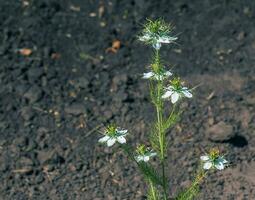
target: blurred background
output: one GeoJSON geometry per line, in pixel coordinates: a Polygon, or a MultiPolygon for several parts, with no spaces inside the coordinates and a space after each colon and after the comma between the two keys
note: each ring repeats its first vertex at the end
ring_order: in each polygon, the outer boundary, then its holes
{"type": "Polygon", "coordinates": [[[178,35],[178,44],[163,46],[162,55],[166,66],[180,76],[189,87],[200,84],[191,100],[184,101],[182,105],[184,112],[180,123],[168,133],[170,143],[167,174],[170,178],[170,189],[173,196],[182,189],[189,186],[199,163],[199,156],[212,147],[219,147],[231,164],[228,169],[221,172],[210,173],[201,188],[201,193],[198,199],[247,200],[255,199],[255,122],[255,1],[205,0],[160,0],[156,1],[132,0],[0,0],[0,163],[0,199],[7,200],[47,199],[56,200],[115,200],[145,199],[145,185],[135,165],[128,160],[124,154],[116,149],[110,149],[98,144],[98,139],[102,136],[99,132],[107,123],[114,122],[130,131],[128,141],[134,146],[141,142],[148,143],[149,126],[154,118],[154,110],[150,102],[147,81],[141,79],[142,73],[147,71],[152,50],[136,40],[146,18],[155,19],[161,17],[175,25],[174,34],[178,35]]]}

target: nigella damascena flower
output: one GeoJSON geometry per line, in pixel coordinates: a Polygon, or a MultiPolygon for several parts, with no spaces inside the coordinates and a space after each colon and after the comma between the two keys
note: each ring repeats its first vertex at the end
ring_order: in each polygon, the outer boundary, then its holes
{"type": "Polygon", "coordinates": [[[121,129],[117,127],[114,125],[110,125],[106,128],[105,135],[105,136],[99,139],[99,142],[102,143],[106,143],[108,147],[112,146],[117,142],[121,144],[127,143],[126,142],[125,136],[128,134],[128,131],[124,129],[121,129]]]}
{"type": "Polygon", "coordinates": [[[182,87],[181,83],[179,78],[176,78],[171,81],[171,85],[166,88],[165,92],[162,97],[162,98],[167,99],[167,98],[171,98],[171,101],[173,104],[177,102],[180,98],[184,97],[191,98],[193,96],[189,89],[186,87],[182,87]]]}
{"type": "Polygon", "coordinates": [[[206,170],[208,170],[212,168],[215,168],[219,170],[223,170],[226,166],[226,164],[229,162],[223,158],[225,157],[219,155],[219,150],[215,149],[212,149],[208,155],[204,155],[199,158],[202,160],[203,164],[203,168],[206,170]]]}
{"type": "Polygon", "coordinates": [[[150,149],[145,147],[145,145],[139,145],[137,148],[136,153],[137,151],[137,155],[135,156],[135,160],[138,162],[147,162],[149,161],[151,157],[153,157],[157,155],[156,152],[152,152],[154,151],[150,149]]]}
{"type": "Polygon", "coordinates": [[[158,20],[154,21],[148,20],[147,24],[145,24],[142,35],[140,37],[139,35],[139,40],[146,43],[150,44],[157,50],[159,50],[162,44],[165,43],[171,43],[178,39],[175,37],[169,36],[170,32],[172,31],[172,27],[164,22],[163,20],[158,20]]]}
{"type": "Polygon", "coordinates": [[[163,80],[167,78],[173,74],[169,71],[165,70],[161,70],[160,72],[156,73],[152,71],[145,73],[143,73],[143,78],[146,79],[152,79],[159,80],[163,80]]]}

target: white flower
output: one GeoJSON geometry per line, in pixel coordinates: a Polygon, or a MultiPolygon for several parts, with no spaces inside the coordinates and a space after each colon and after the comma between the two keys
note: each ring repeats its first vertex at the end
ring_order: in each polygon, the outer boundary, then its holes
{"type": "Polygon", "coordinates": [[[162,44],[164,43],[167,44],[171,43],[179,38],[175,37],[171,37],[166,35],[161,36],[160,34],[151,33],[149,30],[148,32],[143,35],[144,36],[139,37],[139,40],[145,42],[152,44],[153,48],[156,48],[154,49],[158,50],[160,49],[162,44]]]}
{"type": "Polygon", "coordinates": [[[143,161],[144,162],[148,162],[150,158],[156,156],[157,154],[156,153],[152,151],[147,150],[143,153],[138,154],[140,155],[135,156],[136,161],[139,162],[143,161]]]}
{"type": "Polygon", "coordinates": [[[107,146],[110,147],[112,146],[117,142],[121,144],[127,143],[126,142],[125,136],[127,135],[128,131],[126,130],[117,128],[113,126],[109,126],[111,127],[108,127],[105,133],[105,136],[99,139],[99,142],[102,143],[107,143],[107,146]]]}
{"type": "Polygon", "coordinates": [[[219,170],[223,170],[225,167],[226,163],[227,163],[229,162],[222,157],[223,156],[218,156],[216,157],[208,155],[203,155],[205,156],[201,156],[200,159],[204,162],[203,167],[206,170],[208,170],[213,167],[214,168],[218,169],[219,170]]]}
{"type": "Polygon", "coordinates": [[[181,97],[185,97],[190,98],[192,97],[192,93],[190,91],[187,87],[178,87],[170,86],[166,88],[166,92],[165,92],[162,97],[163,99],[170,98],[171,96],[171,101],[173,104],[177,102],[181,97]]]}
{"type": "Polygon", "coordinates": [[[143,75],[144,80],[145,79],[150,79],[163,80],[168,77],[172,75],[173,74],[169,71],[164,71],[160,73],[150,72],[152,71],[145,73],[143,75]]]}
{"type": "Polygon", "coordinates": [[[165,23],[164,20],[158,19],[160,20],[153,20],[155,21],[150,20],[149,19],[145,25],[141,36],[139,36],[139,40],[146,43],[151,45],[157,50],[159,50],[162,44],[171,43],[178,39],[176,38],[178,37],[171,37],[170,35],[173,29],[173,27],[169,24],[165,23]]]}

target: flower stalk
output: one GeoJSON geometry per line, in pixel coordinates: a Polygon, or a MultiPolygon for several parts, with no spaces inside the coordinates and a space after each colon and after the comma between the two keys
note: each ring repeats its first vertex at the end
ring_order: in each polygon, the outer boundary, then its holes
{"type": "MultiPolygon", "coordinates": [[[[165,148],[166,150],[165,141],[165,134],[163,130],[163,125],[162,121],[163,117],[163,113],[162,112],[164,103],[161,97],[162,97],[163,85],[163,81],[161,80],[157,80],[157,84],[156,89],[157,87],[157,93],[156,91],[157,96],[156,98],[157,100],[155,106],[156,107],[157,119],[158,134],[160,149],[160,159],[162,171],[163,183],[164,199],[167,199],[166,176],[165,178],[165,158],[166,160],[165,153],[165,148]]],[[[160,71],[161,64],[160,63],[159,49],[156,49],[154,65],[156,66],[156,69],[160,71]]]]}
{"type": "MultiPolygon", "coordinates": [[[[168,144],[166,135],[168,131],[177,121],[181,112],[179,104],[181,100],[194,97],[192,93],[190,92],[194,90],[182,85],[184,84],[179,77],[171,78],[172,72],[164,67],[160,57],[160,50],[163,44],[171,44],[178,38],[170,35],[173,28],[162,20],[153,21],[149,20],[145,25],[139,40],[153,47],[154,51],[152,62],[150,66],[150,71],[143,74],[143,79],[150,79],[150,89],[151,99],[156,111],[156,115],[154,125],[151,129],[150,142],[151,147],[148,147],[143,144],[139,144],[136,149],[129,145],[126,138],[129,134],[128,130],[120,128],[115,125],[111,125],[107,127],[104,133],[104,137],[99,139],[99,143],[105,143],[108,147],[117,146],[117,145],[125,152],[129,159],[135,163],[142,174],[148,186],[148,191],[147,196],[149,200],[167,200],[169,197],[169,180],[167,176],[166,165],[168,144]],[[170,113],[166,113],[165,104],[171,104],[171,109],[170,113]],[[158,157],[158,163],[150,164],[150,160],[155,158],[158,157]],[[171,103],[167,100],[169,99],[171,103]]],[[[199,186],[210,169],[214,169],[223,170],[226,166],[228,162],[223,156],[221,156],[218,150],[214,149],[207,154],[200,157],[203,165],[202,169],[200,170],[191,185],[183,192],[177,195],[177,200],[192,200],[198,194],[199,186]]]]}

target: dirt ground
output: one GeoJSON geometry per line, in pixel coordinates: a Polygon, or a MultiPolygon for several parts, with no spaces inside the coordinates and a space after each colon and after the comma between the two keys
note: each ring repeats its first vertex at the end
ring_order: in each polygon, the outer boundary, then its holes
{"type": "Polygon", "coordinates": [[[101,1],[95,0],[0,0],[0,147],[0,200],[7,200],[138,200],[145,199],[145,185],[135,165],[116,149],[110,149],[96,143],[101,136],[96,130],[109,122],[114,122],[130,131],[128,140],[134,145],[142,141],[148,141],[149,124],[154,118],[154,110],[150,102],[147,82],[140,77],[146,70],[152,50],[138,42],[136,36],[146,18],[154,18],[162,17],[176,26],[174,32],[179,36],[178,45],[166,46],[162,47],[162,55],[168,66],[191,86],[200,85],[196,90],[193,99],[185,101],[182,106],[184,112],[181,121],[169,134],[170,142],[167,173],[170,178],[170,190],[173,197],[178,191],[189,185],[199,161],[199,156],[211,147],[219,147],[226,155],[226,159],[231,162],[230,167],[222,172],[210,173],[202,185],[199,200],[255,200],[255,52],[255,1],[249,0],[178,0],[124,0],[101,1]],[[114,49],[110,48],[115,40],[121,44],[114,49]]]}

